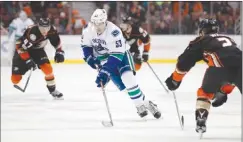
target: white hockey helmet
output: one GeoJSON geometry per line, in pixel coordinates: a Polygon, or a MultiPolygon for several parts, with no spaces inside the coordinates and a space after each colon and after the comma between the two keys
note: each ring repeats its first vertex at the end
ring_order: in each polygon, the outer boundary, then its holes
{"type": "Polygon", "coordinates": [[[19,18],[23,21],[27,20],[28,17],[27,16],[26,12],[22,11],[20,11],[19,16],[19,18]]]}
{"type": "Polygon", "coordinates": [[[91,22],[94,26],[96,30],[97,33],[99,34],[103,33],[104,29],[105,30],[107,19],[107,13],[105,9],[96,9],[93,13],[91,17],[91,22]]]}

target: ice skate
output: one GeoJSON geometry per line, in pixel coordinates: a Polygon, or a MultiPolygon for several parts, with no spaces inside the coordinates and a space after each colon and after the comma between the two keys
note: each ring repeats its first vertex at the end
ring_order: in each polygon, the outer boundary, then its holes
{"type": "Polygon", "coordinates": [[[63,94],[57,90],[56,91],[56,86],[54,85],[52,86],[47,86],[48,89],[51,95],[56,99],[63,99],[63,94]]]}
{"type": "Polygon", "coordinates": [[[152,101],[148,101],[144,104],[146,104],[146,108],[150,111],[155,118],[158,119],[161,117],[161,113],[158,109],[156,103],[155,105],[152,101]]]}
{"type": "Polygon", "coordinates": [[[63,99],[63,94],[60,92],[56,90],[52,92],[51,91],[51,95],[56,99],[63,99]]]}
{"type": "Polygon", "coordinates": [[[136,106],[138,115],[142,118],[146,116],[147,116],[148,113],[146,109],[145,105],[141,104],[143,105],[136,106]]]}
{"type": "Polygon", "coordinates": [[[196,111],[196,132],[200,134],[199,138],[200,137],[201,140],[203,133],[207,132],[206,131],[206,122],[208,114],[208,111],[205,109],[199,109],[197,110],[196,111]]]}

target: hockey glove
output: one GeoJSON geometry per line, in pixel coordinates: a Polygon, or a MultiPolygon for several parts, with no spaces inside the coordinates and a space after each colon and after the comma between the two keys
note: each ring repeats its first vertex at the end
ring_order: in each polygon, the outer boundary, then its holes
{"type": "Polygon", "coordinates": [[[142,58],[140,54],[136,53],[133,55],[133,59],[135,63],[140,64],[142,63],[142,58]]]}
{"type": "Polygon", "coordinates": [[[102,84],[105,88],[105,85],[109,82],[110,78],[110,74],[106,68],[102,68],[99,72],[99,73],[95,82],[96,82],[97,86],[97,87],[101,87],[101,82],[102,84]]]}
{"type": "Polygon", "coordinates": [[[97,66],[100,67],[100,61],[96,58],[91,55],[86,58],[83,59],[88,63],[89,67],[90,65],[93,69],[97,69],[97,66]]]}
{"type": "Polygon", "coordinates": [[[54,59],[56,63],[64,62],[65,58],[64,57],[64,51],[60,49],[56,50],[56,51],[54,59]]]}
{"type": "Polygon", "coordinates": [[[173,73],[171,76],[167,78],[165,82],[168,88],[168,89],[172,91],[175,90],[180,86],[181,82],[182,81],[178,81],[180,82],[173,80],[173,73]]]}
{"type": "Polygon", "coordinates": [[[146,62],[148,61],[149,57],[149,53],[144,51],[142,55],[143,61],[146,62]]]}
{"type": "Polygon", "coordinates": [[[33,68],[33,72],[36,68],[36,65],[34,61],[32,59],[28,59],[27,61],[26,59],[26,64],[29,71],[31,68],[33,68]]]}
{"type": "Polygon", "coordinates": [[[215,96],[213,101],[212,104],[213,107],[218,107],[224,104],[225,102],[226,104],[227,98],[227,94],[220,91],[220,92],[215,93],[215,96]]]}

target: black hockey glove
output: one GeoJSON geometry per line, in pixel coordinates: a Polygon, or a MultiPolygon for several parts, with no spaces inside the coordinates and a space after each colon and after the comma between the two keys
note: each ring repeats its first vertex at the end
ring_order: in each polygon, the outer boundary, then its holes
{"type": "Polygon", "coordinates": [[[142,55],[143,61],[146,62],[148,61],[149,57],[149,53],[145,51],[144,51],[142,55]]]}
{"type": "Polygon", "coordinates": [[[173,73],[171,76],[167,78],[165,82],[169,90],[171,90],[171,91],[175,90],[180,86],[181,82],[180,80],[180,82],[173,80],[172,75],[173,77],[173,73]]]}
{"type": "Polygon", "coordinates": [[[142,58],[140,54],[139,53],[135,53],[133,56],[133,59],[135,63],[140,64],[142,63],[142,58]]]}
{"type": "Polygon", "coordinates": [[[36,68],[36,64],[35,63],[32,59],[28,59],[27,61],[26,59],[26,64],[28,69],[30,70],[32,67],[34,71],[36,68]]]}
{"type": "Polygon", "coordinates": [[[214,99],[212,103],[213,108],[214,107],[218,107],[224,104],[225,102],[226,104],[227,98],[227,94],[220,91],[216,93],[215,94],[214,99]]]}
{"type": "Polygon", "coordinates": [[[61,49],[60,49],[56,50],[56,51],[54,59],[56,63],[63,62],[64,62],[65,58],[64,57],[64,51],[61,49]]]}

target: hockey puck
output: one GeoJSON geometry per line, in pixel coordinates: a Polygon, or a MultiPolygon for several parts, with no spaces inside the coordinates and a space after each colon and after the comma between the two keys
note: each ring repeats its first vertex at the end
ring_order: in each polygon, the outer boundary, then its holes
{"type": "Polygon", "coordinates": [[[105,127],[112,127],[113,126],[112,122],[102,121],[102,125],[105,127]]]}

